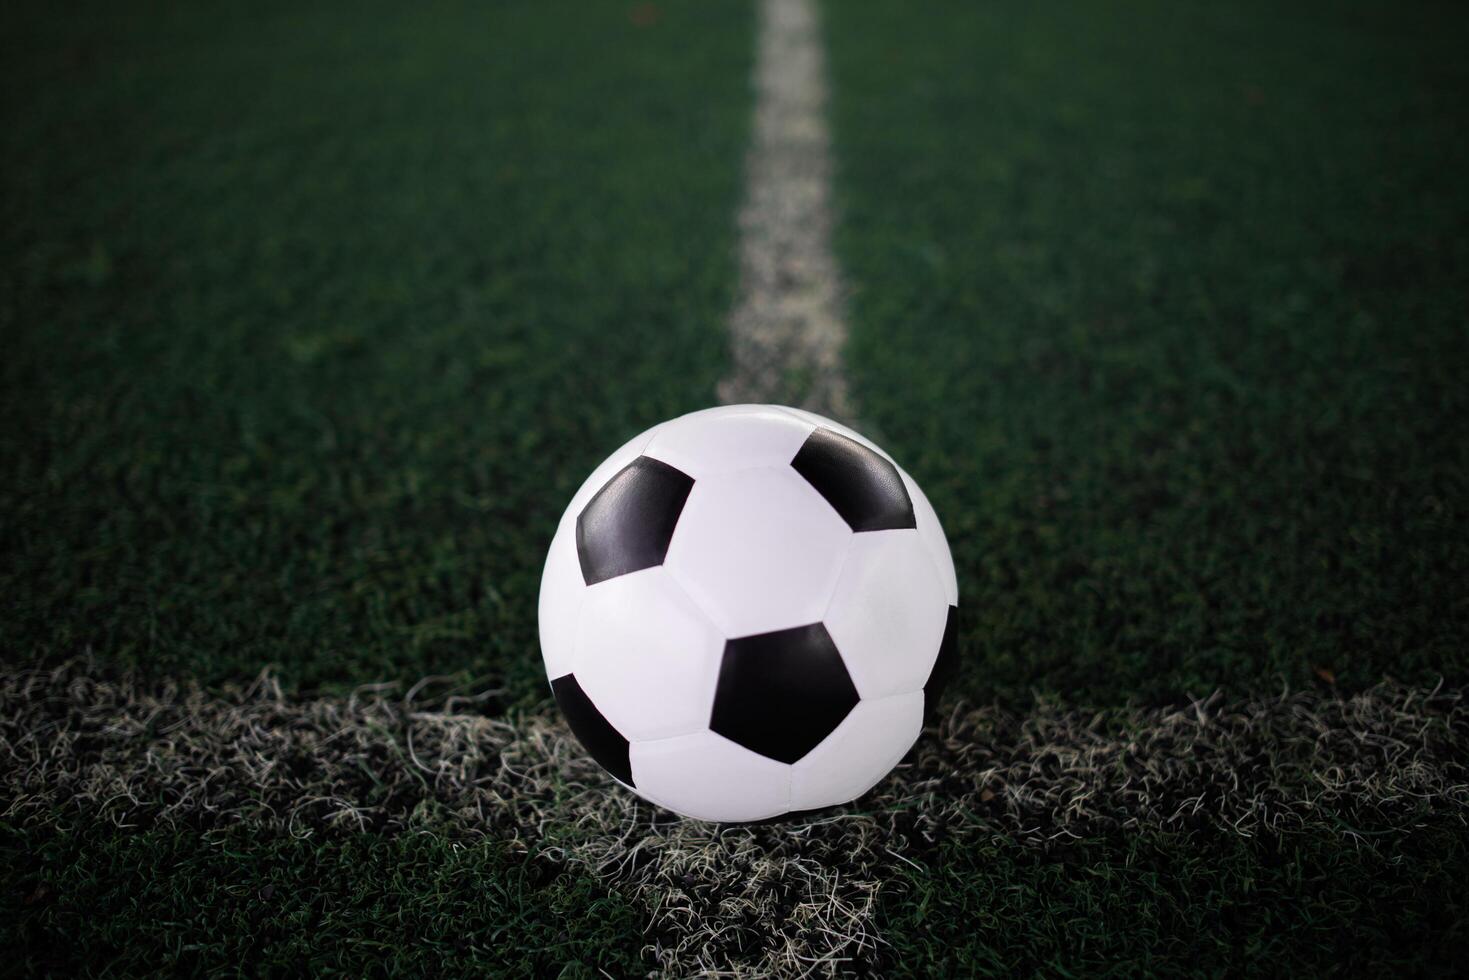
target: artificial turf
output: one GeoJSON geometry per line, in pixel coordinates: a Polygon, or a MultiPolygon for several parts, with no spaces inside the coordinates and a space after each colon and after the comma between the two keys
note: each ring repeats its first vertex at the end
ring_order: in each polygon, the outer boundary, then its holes
{"type": "MultiPolygon", "coordinates": [[[[599,458],[640,427],[709,404],[727,344],[722,321],[734,293],[733,222],[748,122],[752,21],[744,4],[700,2],[650,5],[554,3],[311,4],[9,5],[0,13],[3,187],[0,203],[0,515],[0,628],[7,660],[45,663],[87,652],[112,665],[217,683],[251,677],[272,663],[289,690],[454,674],[505,692],[500,703],[544,697],[534,626],[540,565],[561,506],[599,458]]],[[[632,972],[643,942],[622,901],[592,879],[486,845],[366,836],[307,842],[241,828],[221,835],[63,823],[53,828],[3,826],[3,945],[16,955],[3,972],[498,972],[632,972]]]]}
{"type": "Polygon", "coordinates": [[[464,672],[521,699],[544,694],[533,623],[540,568],[558,512],[587,471],[633,431],[708,403],[725,356],[724,313],[733,298],[733,232],[749,106],[750,11],[738,4],[429,4],[165,4],[149,8],[8,4],[4,14],[0,316],[7,354],[0,361],[0,586],[6,657],[42,661],[90,650],[107,661],[219,683],[277,664],[287,685],[316,687],[464,672]]]}
{"type": "MultiPolygon", "coordinates": [[[[272,662],[289,690],[458,673],[525,705],[545,698],[533,627],[540,562],[559,508],[591,465],[633,430],[712,401],[734,282],[733,225],[750,103],[751,11],[739,3],[435,4],[8,7],[1,13],[0,242],[0,590],[5,659],[43,663],[84,653],[156,676],[240,682],[272,662]]],[[[1450,7],[1131,4],[1127,6],[826,3],[841,218],[838,247],[852,293],[849,362],[864,424],[921,480],[945,520],[960,573],[964,663],[955,694],[1022,707],[1035,689],[1097,706],[1301,684],[1465,681],[1469,393],[1465,300],[1469,199],[1455,168],[1469,139],[1459,117],[1469,73],[1454,46],[1464,15],[1450,7]]],[[[27,952],[6,966],[31,971],[533,971],[569,962],[637,973],[645,937],[616,889],[494,843],[348,834],[304,841],[247,828],[129,829],[58,820],[55,827],[0,825],[2,944],[27,952]]],[[[1444,967],[1463,935],[1463,827],[1435,816],[1416,830],[1336,827],[1263,840],[1139,830],[1040,849],[1008,839],[913,848],[879,910],[883,972],[1219,972],[1444,967]]]]}
{"type": "MultiPolygon", "coordinates": [[[[1464,8],[1386,4],[912,4],[864,0],[826,4],[838,156],[839,252],[853,290],[849,363],[865,422],[918,476],[946,523],[961,581],[961,692],[1023,705],[1038,690],[1081,704],[1172,703],[1190,695],[1313,686],[1349,693],[1389,676],[1427,685],[1469,680],[1469,511],[1469,320],[1469,194],[1460,171],[1469,154],[1464,8]]],[[[882,904],[894,972],[1191,973],[1448,972],[1463,941],[1464,825],[1452,815],[1406,831],[1380,828],[1364,837],[1326,820],[1317,833],[1252,840],[1202,830],[1174,837],[1149,830],[1073,841],[1044,852],[1005,839],[933,849],[882,904]]]]}
{"type": "Polygon", "coordinates": [[[1344,839],[1338,827],[1303,836],[1247,838],[1225,829],[1199,828],[1187,833],[1120,833],[1041,850],[1000,835],[981,843],[939,847],[919,869],[903,865],[893,892],[903,900],[884,902],[878,925],[890,946],[882,952],[881,973],[916,977],[981,975],[1110,976],[1339,975],[1451,975],[1469,935],[1462,902],[1454,898],[1469,862],[1462,822],[1452,818],[1416,828],[1410,840],[1387,847],[1344,839]]]}
{"type": "Polygon", "coordinates": [[[973,698],[1023,699],[1035,688],[1102,704],[1332,679],[1357,690],[1386,675],[1423,683],[1469,680],[1469,509],[1469,336],[1465,290],[1469,275],[1469,130],[1462,122],[1469,72],[1459,41],[1469,24],[1462,7],[1430,5],[1410,14],[1394,3],[1051,4],[854,2],[828,3],[842,259],[854,293],[849,361],[863,418],[919,477],[946,524],[961,579],[962,688],[973,698]]]}
{"type": "Polygon", "coordinates": [[[10,881],[0,900],[9,940],[26,953],[23,961],[6,966],[41,975],[137,975],[221,973],[240,975],[499,975],[563,977],[624,976],[642,972],[637,917],[624,901],[584,875],[562,871],[498,845],[469,845],[422,834],[388,838],[362,833],[325,842],[256,834],[246,827],[208,834],[189,829],[161,828],[122,834],[107,824],[63,833],[0,830],[0,846],[14,854],[10,881]]]}

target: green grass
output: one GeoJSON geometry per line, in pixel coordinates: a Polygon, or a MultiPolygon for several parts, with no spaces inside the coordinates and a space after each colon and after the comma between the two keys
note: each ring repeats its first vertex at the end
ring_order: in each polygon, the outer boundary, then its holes
{"type": "MultiPolygon", "coordinates": [[[[273,662],[289,687],[345,688],[367,681],[459,673],[525,702],[545,696],[534,628],[540,565],[561,506],[599,458],[641,427],[709,403],[728,345],[722,323],[734,287],[733,224],[748,120],[752,22],[742,3],[662,3],[651,25],[619,3],[177,4],[150,7],[10,5],[0,14],[3,188],[0,198],[0,515],[0,632],[9,661],[48,661],[92,651],[106,663],[213,683],[248,678],[273,662]]],[[[19,953],[21,972],[300,972],[539,975],[642,972],[640,926],[621,899],[587,878],[502,849],[415,836],[298,842],[277,831],[133,831],[61,821],[65,828],[8,827],[0,838],[0,945],[19,953]]]]}
{"type": "Polygon", "coordinates": [[[749,106],[750,11],[735,3],[665,3],[649,25],[622,4],[436,3],[411,5],[165,4],[147,10],[10,5],[3,15],[4,189],[0,213],[0,453],[7,463],[0,479],[0,629],[9,659],[52,659],[90,650],[109,661],[219,682],[278,664],[288,685],[332,686],[464,671],[521,699],[543,696],[533,617],[541,561],[561,506],[599,458],[643,426],[709,403],[726,350],[723,320],[734,287],[733,225],[749,106]]]}
{"type": "MultiPolygon", "coordinates": [[[[838,249],[855,290],[849,363],[866,420],[922,480],[949,530],[961,579],[962,693],[1024,704],[1033,689],[1096,705],[1318,683],[1318,667],[1352,690],[1389,675],[1412,682],[1469,680],[1469,609],[1462,577],[1469,564],[1469,319],[1469,194],[1461,170],[1469,157],[1462,7],[1427,7],[1410,14],[1388,4],[912,4],[874,0],[827,4],[842,222],[838,249]]],[[[1342,828],[1256,842],[1206,832],[1076,840],[1045,853],[1002,839],[937,848],[881,912],[893,969],[920,974],[1039,971],[1047,974],[1448,972],[1464,938],[1460,882],[1469,869],[1460,822],[1445,818],[1402,837],[1345,840],[1342,828]]]]}
{"type": "Polygon", "coordinates": [[[1390,4],[1086,4],[898,3],[828,3],[842,222],[838,248],[855,291],[850,362],[865,419],[922,480],[947,527],[959,566],[966,694],[1020,700],[1035,688],[1102,703],[1314,682],[1318,666],[1352,689],[1391,675],[1414,682],[1469,678],[1469,607],[1462,579],[1469,562],[1469,326],[1464,299],[1469,273],[1469,129],[1462,123],[1469,73],[1458,39],[1468,25],[1462,7],[1428,6],[1411,15],[1390,4]]]}
{"type": "MultiPolygon", "coordinates": [[[[0,331],[0,632],[7,661],[53,661],[84,652],[155,676],[241,682],[272,662],[292,689],[461,673],[525,705],[545,697],[533,626],[540,562],[559,509],[590,466],[633,430],[712,401],[734,281],[733,224],[750,104],[751,10],[736,3],[433,3],[415,5],[163,4],[137,10],[13,3],[0,13],[0,331]]],[[[1462,10],[1428,5],[1409,15],[1386,4],[997,4],[828,1],[842,262],[853,290],[850,364],[865,425],[921,479],[950,531],[962,587],[963,695],[1023,707],[1033,689],[1096,706],[1316,683],[1320,668],[1351,690],[1389,674],[1411,682],[1467,680],[1469,420],[1469,204],[1462,10]]],[[[53,827],[0,825],[0,945],[25,952],[10,968],[38,972],[552,972],[562,965],[641,973],[644,921],[616,889],[505,845],[408,834],[294,838],[253,828],[121,829],[58,815],[53,827]]],[[[1414,831],[1331,827],[1269,840],[1145,830],[1037,848],[1008,839],[913,842],[880,911],[884,972],[1445,972],[1465,938],[1463,828],[1438,813],[1414,831]]]]}
{"type": "Polygon", "coordinates": [[[1444,821],[1417,831],[1410,842],[1379,846],[1349,843],[1332,833],[1286,839],[1246,839],[1223,831],[1128,835],[1074,842],[1047,853],[1004,839],[940,848],[921,873],[905,865],[898,873],[904,901],[886,903],[879,922],[892,947],[884,952],[885,970],[897,976],[969,975],[1129,976],[1150,975],[1451,975],[1468,932],[1458,885],[1469,865],[1462,825],[1444,821]]]}
{"type": "Polygon", "coordinates": [[[642,974],[638,919],[623,901],[586,878],[515,854],[496,843],[451,843],[425,834],[386,839],[365,833],[325,842],[260,836],[244,829],[210,833],[158,829],[126,835],[103,826],[57,834],[0,829],[0,847],[9,852],[11,880],[0,898],[9,944],[28,953],[22,972],[38,975],[195,973],[388,975],[477,974],[580,977],[642,974]]]}

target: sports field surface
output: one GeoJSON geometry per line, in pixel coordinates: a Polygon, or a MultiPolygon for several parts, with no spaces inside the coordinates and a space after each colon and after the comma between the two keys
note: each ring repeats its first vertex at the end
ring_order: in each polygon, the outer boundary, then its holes
{"type": "Polygon", "coordinates": [[[0,652],[0,947],[17,975],[299,972],[609,976],[1449,973],[1469,938],[1469,591],[1469,126],[1468,9],[1442,3],[901,3],[896,0],[433,3],[8,4],[0,12],[0,652]],[[571,738],[551,703],[536,643],[536,598],[546,546],[569,496],[606,453],[654,422],[735,397],[789,402],[840,416],[880,442],[921,483],[945,524],[960,579],[960,668],[930,729],[895,774],[855,804],[780,824],[722,828],[679,820],[619,790],[571,738]]]}

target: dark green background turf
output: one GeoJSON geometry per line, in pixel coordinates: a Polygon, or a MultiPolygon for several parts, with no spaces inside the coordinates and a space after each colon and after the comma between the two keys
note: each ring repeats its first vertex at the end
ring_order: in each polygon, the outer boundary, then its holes
{"type": "MultiPolygon", "coordinates": [[[[10,661],[54,660],[90,649],[106,662],[221,683],[277,663],[289,686],[317,687],[455,671],[528,703],[544,697],[533,622],[540,561],[558,510],[584,472],[631,431],[713,400],[734,283],[733,221],[748,124],[752,20],[744,4],[702,2],[639,8],[623,4],[159,5],[142,12],[12,5],[0,13],[0,331],[0,592],[0,634],[10,661]]],[[[1466,277],[1464,14],[1450,6],[1129,3],[1124,6],[828,2],[842,222],[838,244],[854,294],[850,361],[865,424],[922,480],[947,524],[960,568],[965,661],[960,693],[1022,702],[1033,687],[1100,704],[1316,681],[1318,666],[1355,690],[1381,677],[1465,680],[1469,377],[1466,277]]],[[[501,849],[363,837],[296,843],[267,837],[122,832],[64,819],[53,829],[0,826],[8,941],[36,946],[30,966],[279,965],[428,968],[594,958],[625,974],[643,941],[621,898],[570,872],[534,870],[501,849]],[[384,939],[380,924],[397,909],[408,926],[384,939]]],[[[1225,969],[1437,964],[1462,937],[1463,829],[1434,824],[1414,838],[1285,840],[1103,838],[1044,853],[1005,840],[918,855],[933,867],[881,910],[890,968],[953,965],[1225,969]]]]}
{"type": "Polygon", "coordinates": [[[557,869],[543,860],[531,861],[497,844],[464,845],[426,835],[352,835],[329,843],[255,834],[248,827],[207,834],[158,828],[124,835],[109,827],[93,827],[66,834],[26,833],[4,843],[24,852],[22,866],[45,871],[20,881],[0,899],[8,941],[25,947],[28,968],[58,976],[103,971],[122,976],[194,973],[352,975],[628,976],[646,972],[640,957],[641,916],[591,878],[557,869]]]}
{"type": "Polygon", "coordinates": [[[1469,234],[1466,17],[1448,6],[1406,16],[1393,4],[923,4],[893,2],[830,3],[836,134],[842,153],[840,253],[856,292],[852,354],[858,400],[873,427],[910,461],[947,525],[961,576],[966,688],[974,694],[1022,695],[1035,686],[1081,700],[1160,699],[1285,681],[1300,687],[1320,666],[1357,689],[1388,673],[1409,681],[1464,680],[1469,669],[1469,511],[1469,234]]]}
{"type": "MultiPolygon", "coordinates": [[[[618,6],[584,18],[514,6],[377,12],[345,31],[338,11],[185,12],[15,20],[5,90],[1,434],[5,627],[14,657],[61,657],[88,647],[107,659],[224,681],[279,663],[288,682],[317,686],[460,670],[539,698],[532,615],[541,554],[562,500],[597,458],[641,425],[709,402],[721,365],[750,52],[744,11],[675,9],[641,28],[618,6]]],[[[1412,680],[1464,676],[1469,458],[1464,266],[1469,213],[1453,164],[1469,147],[1454,110],[1466,84],[1450,33],[1354,8],[1340,16],[1137,7],[1129,17],[1054,6],[1029,14],[976,5],[845,4],[832,15],[845,262],[856,291],[851,361],[865,420],[923,480],[948,526],[961,572],[968,694],[1022,696],[1035,686],[1098,701],[1310,679],[1318,666],[1356,687],[1391,672],[1412,680]]]]}
{"type": "Polygon", "coordinates": [[[878,924],[891,947],[882,956],[889,971],[900,975],[1205,976],[1450,975],[1469,935],[1461,886],[1469,861],[1461,822],[1441,818],[1408,838],[1376,845],[1344,840],[1339,826],[1288,838],[1246,838],[1224,830],[1200,828],[1189,833],[1126,833],[1075,841],[1044,852],[1006,838],[941,846],[920,872],[905,865],[896,872],[907,894],[884,902],[878,924]]]}
{"type": "MultiPolygon", "coordinates": [[[[1464,683],[1469,665],[1469,513],[1469,225],[1466,22],[1462,8],[1367,4],[989,3],[828,2],[840,179],[840,256],[855,290],[850,362],[868,426],[907,460],[945,520],[961,575],[962,690],[1019,701],[1036,688],[1089,704],[1319,683],[1316,667],[1355,690],[1389,674],[1411,681],[1464,683]]],[[[1462,822],[1439,814],[1404,838],[1388,825],[1257,841],[1207,832],[1111,834],[1042,852],[1008,841],[942,843],[925,856],[908,897],[884,903],[882,922],[893,966],[925,976],[955,970],[1091,973],[1448,971],[1465,938],[1461,884],[1469,865],[1462,822]]]]}
{"type": "Polygon", "coordinates": [[[599,459],[640,427],[709,404],[727,344],[722,321],[733,295],[733,223],[748,121],[749,12],[736,3],[673,5],[642,27],[622,4],[283,5],[177,4],[140,14],[114,5],[6,13],[4,213],[0,213],[0,326],[7,340],[0,391],[2,625],[12,657],[60,657],[90,649],[105,658],[219,682],[278,663],[288,684],[337,685],[463,670],[535,698],[544,691],[533,622],[543,550],[566,499],[599,459]]]}
{"type": "MultiPolygon", "coordinates": [[[[752,23],[742,3],[660,4],[653,24],[621,4],[519,3],[163,5],[151,8],[8,6],[3,15],[0,241],[0,456],[0,594],[5,657],[49,661],[91,650],[105,661],[214,682],[251,677],[272,662],[289,685],[348,687],[369,680],[458,672],[532,700],[545,693],[533,627],[540,566],[558,512],[587,471],[633,431],[708,403],[725,355],[724,315],[733,297],[733,222],[748,124],[752,23]]],[[[620,899],[593,880],[483,846],[367,837],[299,842],[253,833],[134,833],[90,825],[84,812],[39,829],[0,825],[2,946],[28,948],[27,970],[269,969],[546,971],[571,961],[625,975],[640,956],[640,927],[620,899]]]]}

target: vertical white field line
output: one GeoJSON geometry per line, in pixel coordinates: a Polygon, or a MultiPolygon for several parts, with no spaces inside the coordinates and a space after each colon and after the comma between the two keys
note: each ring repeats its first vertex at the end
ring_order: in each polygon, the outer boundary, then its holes
{"type": "Polygon", "coordinates": [[[732,371],[719,385],[718,394],[723,402],[787,402],[840,418],[850,418],[853,406],[841,359],[847,334],[840,272],[832,250],[831,154],[826,112],[827,84],[821,31],[815,0],[763,0],[754,81],[756,104],[751,145],[747,156],[745,194],[738,220],[740,236],[740,288],[729,322],[733,351],[732,371]]]}

